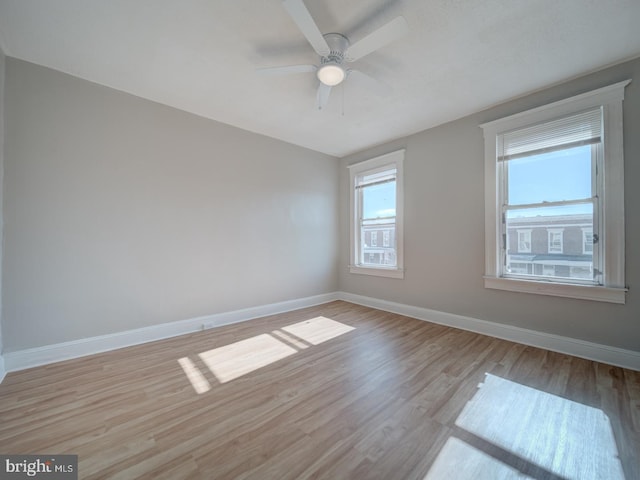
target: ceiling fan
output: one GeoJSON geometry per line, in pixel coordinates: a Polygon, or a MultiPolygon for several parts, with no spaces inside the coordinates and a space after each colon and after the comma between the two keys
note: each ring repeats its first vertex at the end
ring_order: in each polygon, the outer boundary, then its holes
{"type": "Polygon", "coordinates": [[[264,75],[279,75],[308,73],[315,72],[319,82],[316,98],[316,107],[321,110],[326,107],[332,87],[339,85],[349,77],[353,75],[359,77],[363,83],[373,90],[380,94],[388,93],[389,87],[385,84],[360,71],[348,68],[346,64],[356,61],[403,36],[408,32],[407,23],[403,16],[398,17],[356,42],[352,44],[346,36],[338,33],[322,34],[310,14],[302,0],[283,0],[283,6],[320,58],[319,65],[296,65],[261,68],[257,69],[258,73],[264,75]]]}

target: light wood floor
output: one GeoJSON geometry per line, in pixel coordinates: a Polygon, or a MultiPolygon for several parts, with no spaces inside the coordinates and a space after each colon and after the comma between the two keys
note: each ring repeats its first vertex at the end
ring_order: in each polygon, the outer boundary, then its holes
{"type": "Polygon", "coordinates": [[[78,454],[80,478],[219,479],[282,479],[321,478],[333,479],[518,478],[553,479],[613,478],[640,479],[640,373],[420,321],[343,302],[333,303],[139,346],[8,374],[0,388],[0,453],[35,454],[78,454]]]}

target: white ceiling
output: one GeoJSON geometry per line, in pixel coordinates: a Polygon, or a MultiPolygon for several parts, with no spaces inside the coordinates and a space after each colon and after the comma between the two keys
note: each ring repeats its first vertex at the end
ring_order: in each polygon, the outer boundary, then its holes
{"type": "Polygon", "coordinates": [[[410,34],[359,61],[353,66],[391,85],[392,95],[382,98],[370,92],[354,76],[333,91],[327,109],[318,112],[314,107],[317,82],[313,73],[281,77],[261,77],[254,72],[257,67],[317,63],[317,57],[278,0],[0,0],[0,43],[6,54],[241,128],[340,157],[362,149],[429,128],[578,75],[640,55],[640,0],[304,0],[322,33],[337,32],[345,34],[354,42],[401,14],[407,19],[410,34]]]}

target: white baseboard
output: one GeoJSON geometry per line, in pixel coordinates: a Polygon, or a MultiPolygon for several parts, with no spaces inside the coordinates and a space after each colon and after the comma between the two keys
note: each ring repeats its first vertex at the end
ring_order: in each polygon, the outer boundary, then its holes
{"type": "Polygon", "coordinates": [[[640,371],[640,352],[622,349],[571,338],[478,319],[434,310],[397,303],[344,292],[338,292],[338,298],[345,301],[399,314],[426,321],[465,330],[536,347],[634,370],[640,371]]]}
{"type": "Polygon", "coordinates": [[[5,373],[98,353],[200,331],[203,327],[212,328],[326,303],[336,300],[341,300],[399,314],[418,319],[558,352],[604,363],[640,371],[640,352],[622,349],[575,339],[449,313],[343,292],[335,292],[190,319],[105,335],[13,352],[4,352],[4,359],[0,354],[0,383],[5,373]]]}
{"type": "Polygon", "coordinates": [[[177,336],[220,326],[232,324],[270,315],[286,312],[338,300],[338,296],[335,292],[238,310],[167,323],[110,334],[39,347],[4,353],[5,369],[10,372],[70,359],[177,336]]]}

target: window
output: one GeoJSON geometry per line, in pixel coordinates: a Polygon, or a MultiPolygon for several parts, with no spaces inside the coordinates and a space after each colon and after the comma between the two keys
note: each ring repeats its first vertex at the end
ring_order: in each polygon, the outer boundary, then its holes
{"type": "Polygon", "coordinates": [[[554,265],[543,265],[542,268],[542,275],[552,277],[556,275],[555,274],[556,269],[554,265]]]}
{"type": "Polygon", "coordinates": [[[559,254],[563,253],[563,229],[548,229],[548,253],[559,254]]]}
{"type": "Polygon", "coordinates": [[[582,233],[583,237],[582,244],[582,248],[583,254],[593,254],[593,247],[594,239],[593,232],[592,228],[582,228],[582,233]]]}
{"type": "Polygon", "coordinates": [[[515,291],[621,303],[625,303],[624,258],[624,181],[622,129],[622,105],[625,86],[631,82],[626,81],[482,125],[485,141],[485,287],[515,291]]]}
{"type": "Polygon", "coordinates": [[[532,264],[528,263],[514,262],[509,265],[509,272],[514,273],[527,274],[531,274],[533,269],[532,264]]]}
{"type": "Polygon", "coordinates": [[[517,251],[520,253],[531,253],[531,230],[517,230],[518,238],[518,247],[517,251]]]}
{"type": "Polygon", "coordinates": [[[404,149],[363,162],[349,166],[351,195],[350,204],[351,217],[350,228],[351,251],[350,256],[350,272],[396,278],[403,278],[402,226],[403,214],[403,184],[402,180],[404,149]],[[383,231],[382,246],[378,245],[378,234],[383,231]]]}

